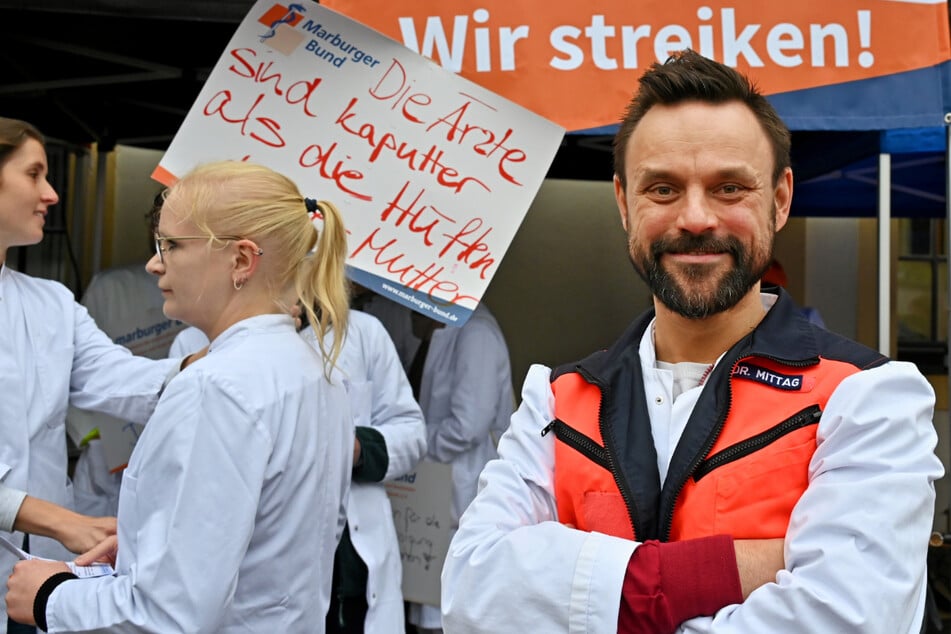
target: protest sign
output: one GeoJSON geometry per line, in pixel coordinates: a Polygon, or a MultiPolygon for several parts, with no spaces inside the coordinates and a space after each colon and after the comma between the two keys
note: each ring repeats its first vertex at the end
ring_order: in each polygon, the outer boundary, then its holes
{"type": "Polygon", "coordinates": [[[440,602],[440,575],[450,540],[451,520],[452,471],[451,465],[423,460],[419,463],[415,471],[385,484],[390,501],[399,544],[403,573],[403,595],[405,600],[439,606],[440,602]]]}
{"type": "Polygon", "coordinates": [[[355,282],[449,325],[462,325],[479,302],[530,205],[561,142],[564,129],[439,66],[390,39],[346,17],[310,1],[285,5],[259,0],[244,19],[211,74],[152,177],[169,185],[199,163],[224,159],[247,160],[269,166],[294,180],[306,196],[333,201],[341,210],[348,230],[348,272],[355,282]]]}

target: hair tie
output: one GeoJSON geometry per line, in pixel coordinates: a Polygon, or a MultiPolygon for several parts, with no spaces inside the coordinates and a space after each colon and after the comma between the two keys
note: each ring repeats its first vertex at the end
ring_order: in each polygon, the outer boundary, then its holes
{"type": "Polygon", "coordinates": [[[304,198],[305,207],[308,213],[315,213],[318,209],[318,203],[316,199],[310,198],[304,198]]]}

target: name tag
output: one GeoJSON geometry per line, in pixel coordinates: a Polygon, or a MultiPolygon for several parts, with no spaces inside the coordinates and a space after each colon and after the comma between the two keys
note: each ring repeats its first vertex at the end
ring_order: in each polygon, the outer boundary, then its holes
{"type": "Polygon", "coordinates": [[[747,362],[740,362],[735,368],[731,376],[760,383],[779,389],[790,391],[800,391],[807,390],[811,385],[807,387],[804,376],[800,374],[784,374],[747,362]]]}

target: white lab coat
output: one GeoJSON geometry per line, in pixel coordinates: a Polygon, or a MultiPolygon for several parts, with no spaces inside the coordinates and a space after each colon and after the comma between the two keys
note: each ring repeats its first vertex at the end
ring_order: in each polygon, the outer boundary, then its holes
{"type": "Polygon", "coordinates": [[[195,327],[189,327],[179,333],[173,341],[169,351],[169,357],[183,357],[191,354],[197,352],[209,344],[208,338],[202,331],[195,327]]]}
{"type": "MultiPolygon", "coordinates": [[[[3,395],[0,399],[0,481],[3,485],[64,506],[73,507],[73,496],[67,473],[65,419],[68,402],[140,422],[147,419],[168,376],[176,371],[179,360],[154,361],[132,356],[127,349],[114,344],[97,327],[84,308],[75,302],[72,293],[59,283],[31,277],[2,266],[0,270],[0,383],[3,395]]],[[[32,553],[49,558],[66,559],[74,556],[54,540],[35,536],[29,541],[32,553]]],[[[6,579],[16,559],[3,550],[0,554],[0,578],[6,579]]],[[[6,605],[0,601],[0,633],[6,630],[6,605]]],[[[3,536],[19,544],[23,534],[2,532],[3,536]]]]}
{"type": "MultiPolygon", "coordinates": [[[[503,335],[495,319],[484,305],[480,304],[463,327],[446,326],[433,332],[423,372],[419,400],[427,426],[427,454],[429,459],[451,465],[453,484],[452,509],[452,528],[456,529],[460,516],[476,495],[479,475],[486,463],[497,457],[495,438],[507,428],[514,406],[509,355],[503,335]]],[[[441,628],[439,609],[434,606],[411,604],[409,622],[424,628],[441,628]]]]}
{"type": "Polygon", "coordinates": [[[324,617],[329,601],[333,557],[351,468],[353,433],[347,396],[338,375],[328,383],[319,356],[296,335],[293,322],[287,315],[262,315],[239,321],[214,340],[207,355],[170,381],[133,453],[123,477],[118,520],[119,549],[115,576],[64,582],[52,593],[47,606],[48,631],[323,633],[324,617]]]}
{"type": "Polygon", "coordinates": [[[419,344],[419,339],[412,333],[412,317],[413,311],[407,307],[381,295],[373,294],[363,305],[363,312],[372,315],[380,321],[394,343],[405,372],[409,371],[415,352],[419,344]]]}
{"type": "MultiPolygon", "coordinates": [[[[81,302],[102,331],[116,343],[123,345],[136,355],[154,359],[163,359],[169,356],[169,348],[177,333],[186,327],[184,323],[166,317],[163,312],[164,298],[157,285],[157,278],[146,270],[143,264],[107,269],[94,276],[83,296],[81,302]]],[[[82,513],[97,516],[114,516],[117,510],[121,473],[111,473],[102,441],[96,439],[88,441],[76,464],[73,476],[76,510],[82,513]]],[[[125,422],[109,416],[70,407],[67,416],[67,431],[78,446],[91,430],[98,428],[101,436],[122,428],[125,422]]]]}
{"type": "Polygon", "coordinates": [[[154,359],[166,359],[172,342],[177,334],[187,326],[183,322],[164,316],[164,298],[157,284],[157,277],[149,273],[143,263],[129,266],[107,269],[94,276],[83,296],[81,301],[102,330],[116,342],[129,348],[134,354],[154,359]]]}
{"type": "MultiPolygon", "coordinates": [[[[355,425],[371,427],[384,435],[389,463],[384,479],[388,480],[410,473],[426,451],[426,432],[419,406],[416,402],[392,340],[378,319],[358,311],[350,311],[347,334],[337,365],[347,381],[355,425]]],[[[399,546],[388,497],[381,483],[354,483],[351,488],[347,517],[351,540],[357,552],[368,568],[366,632],[376,634],[404,633],[404,607],[401,588],[402,572],[399,546]]],[[[301,333],[311,345],[316,346],[314,331],[308,328],[301,333]]]]}
{"type": "MultiPolygon", "coordinates": [[[[389,461],[385,480],[410,473],[426,450],[425,425],[391,338],[376,317],[357,311],[350,311],[347,333],[337,364],[347,386],[355,425],[373,427],[384,437],[389,461]]],[[[366,632],[377,634],[404,633],[404,608],[401,588],[402,572],[400,553],[388,498],[382,483],[352,483],[347,512],[351,541],[368,569],[366,632]]],[[[172,347],[172,353],[185,355],[207,346],[207,338],[197,328],[188,328],[177,336],[172,347]]],[[[309,327],[300,334],[313,347],[317,347],[315,332],[309,327]]],[[[328,334],[327,345],[332,343],[328,334]]]]}

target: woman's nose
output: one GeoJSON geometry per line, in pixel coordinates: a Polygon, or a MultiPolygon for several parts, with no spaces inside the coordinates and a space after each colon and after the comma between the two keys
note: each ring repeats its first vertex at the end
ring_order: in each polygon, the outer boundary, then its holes
{"type": "Polygon", "coordinates": [[[149,259],[145,265],[146,271],[154,275],[161,275],[164,271],[164,265],[159,257],[157,253],[156,253],[149,259]]]}

